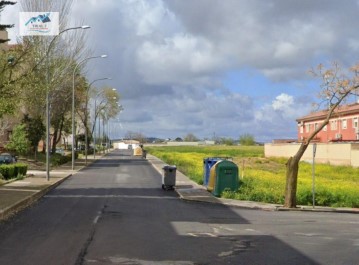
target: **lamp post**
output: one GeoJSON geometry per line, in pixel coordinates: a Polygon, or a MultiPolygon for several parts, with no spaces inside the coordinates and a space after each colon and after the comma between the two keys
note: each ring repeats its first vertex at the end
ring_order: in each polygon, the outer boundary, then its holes
{"type": "MultiPolygon", "coordinates": [[[[52,46],[54,42],[61,34],[70,30],[83,29],[88,29],[91,27],[87,25],[82,25],[84,26],[73,27],[62,30],[59,34],[54,37],[49,44],[45,55],[46,61],[46,72],[47,70],[46,77],[47,88],[46,91],[46,173],[47,179],[49,182],[50,178],[50,141],[49,137],[50,133],[50,117],[49,96],[49,82],[49,54],[52,46]]],[[[41,60],[38,64],[39,64],[43,61],[41,60]]]]}
{"type": "Polygon", "coordinates": [[[105,58],[108,56],[106,55],[102,55],[98,56],[94,56],[88,57],[82,60],[78,63],[76,65],[73,72],[73,80],[72,99],[72,170],[74,170],[75,158],[75,74],[78,67],[82,64],[88,60],[98,58],[105,58]]]}
{"type": "Polygon", "coordinates": [[[105,78],[101,78],[93,80],[89,85],[87,90],[86,99],[85,116],[85,120],[84,118],[85,124],[84,123],[85,127],[85,164],[87,165],[88,146],[88,138],[87,121],[87,112],[88,94],[90,89],[93,83],[94,83],[101,80],[109,80],[112,78],[107,77],[105,78]]]}
{"type": "MultiPolygon", "coordinates": [[[[96,157],[96,127],[95,129],[96,125],[96,120],[97,116],[96,112],[97,106],[97,100],[96,100],[98,96],[100,96],[103,92],[104,94],[105,90],[103,90],[99,92],[95,95],[94,113],[95,117],[94,122],[94,126],[95,124],[94,128],[93,132],[94,132],[94,160],[96,157]]],[[[116,89],[114,88],[111,89],[114,91],[116,91],[116,89]]],[[[100,124],[99,127],[100,129],[100,124]]],[[[100,136],[100,131],[99,134],[100,136]]]]}

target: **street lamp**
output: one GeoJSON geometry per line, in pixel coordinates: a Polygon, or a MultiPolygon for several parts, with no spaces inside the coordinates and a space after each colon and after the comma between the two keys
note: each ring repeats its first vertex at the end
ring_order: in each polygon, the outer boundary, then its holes
{"type": "Polygon", "coordinates": [[[93,80],[89,85],[87,90],[86,97],[85,117],[84,121],[85,121],[85,154],[85,164],[87,165],[88,146],[88,138],[87,121],[87,113],[88,95],[89,91],[93,83],[94,83],[101,80],[111,80],[111,78],[107,77],[103,78],[101,78],[93,80]]]}
{"type": "Polygon", "coordinates": [[[106,55],[99,55],[101,56],[96,56],[88,57],[79,62],[75,67],[73,73],[73,80],[72,99],[72,170],[74,170],[75,158],[75,74],[78,67],[82,64],[88,60],[98,58],[105,58],[108,56],[106,55]]]}
{"type": "MultiPolygon", "coordinates": [[[[73,27],[62,30],[59,34],[54,37],[49,44],[45,55],[46,61],[46,66],[47,72],[46,81],[47,85],[46,94],[46,173],[47,179],[49,182],[50,178],[50,141],[49,137],[50,133],[50,117],[49,96],[49,66],[49,55],[51,48],[51,47],[56,39],[63,33],[70,30],[83,29],[88,29],[91,27],[87,25],[82,25],[84,26],[73,27]]],[[[44,60],[41,60],[37,65],[41,63],[44,60]]]]}
{"type": "MultiPolygon", "coordinates": [[[[96,123],[96,116],[97,116],[96,112],[97,106],[96,107],[97,103],[97,100],[96,100],[98,96],[105,92],[107,90],[103,90],[99,92],[95,95],[94,113],[95,117],[94,122],[95,126],[94,127],[94,138],[93,136],[94,140],[94,159],[96,156],[96,127],[95,129],[96,123]]],[[[116,91],[116,89],[114,88],[111,89],[114,91],[116,91]]],[[[100,129],[100,126],[99,127],[100,129]]],[[[99,134],[100,136],[100,133],[99,134]]]]}

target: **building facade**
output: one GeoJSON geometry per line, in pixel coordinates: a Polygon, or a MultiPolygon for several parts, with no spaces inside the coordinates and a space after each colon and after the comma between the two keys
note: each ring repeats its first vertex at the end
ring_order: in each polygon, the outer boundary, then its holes
{"type": "MultiPolygon", "coordinates": [[[[340,106],[333,114],[329,122],[317,135],[313,140],[314,141],[323,143],[332,142],[355,141],[359,141],[359,103],[353,104],[340,106]]],[[[322,111],[314,112],[306,116],[297,119],[298,133],[298,141],[301,142],[308,138],[310,134],[314,132],[318,127],[325,119],[328,112],[327,110],[322,111]]]]}

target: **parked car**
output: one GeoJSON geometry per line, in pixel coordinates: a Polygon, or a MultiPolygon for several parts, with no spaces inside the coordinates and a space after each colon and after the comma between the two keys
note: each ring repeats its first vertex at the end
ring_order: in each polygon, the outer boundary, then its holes
{"type": "Polygon", "coordinates": [[[17,161],[16,157],[12,155],[9,153],[1,153],[0,156],[0,164],[11,164],[16,162],[17,161]]]}
{"type": "Polygon", "coordinates": [[[65,152],[63,148],[56,148],[56,151],[55,152],[62,155],[65,155],[65,152]]]}

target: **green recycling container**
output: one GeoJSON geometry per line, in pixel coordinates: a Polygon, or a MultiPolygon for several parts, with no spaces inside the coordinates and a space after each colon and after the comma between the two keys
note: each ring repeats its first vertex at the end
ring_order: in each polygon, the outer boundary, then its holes
{"type": "Polygon", "coordinates": [[[214,186],[212,192],[213,195],[219,197],[224,190],[237,191],[239,187],[239,170],[237,165],[231,161],[226,160],[222,160],[222,161],[217,162],[214,168],[211,169],[215,170],[215,175],[214,186]]]}

